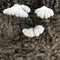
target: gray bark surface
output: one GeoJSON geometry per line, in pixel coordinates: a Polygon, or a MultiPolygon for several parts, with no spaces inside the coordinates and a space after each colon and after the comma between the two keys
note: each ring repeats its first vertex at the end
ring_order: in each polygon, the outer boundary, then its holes
{"type": "Polygon", "coordinates": [[[60,60],[60,5],[59,7],[60,3],[60,0],[0,0],[0,60],[60,60]],[[10,7],[14,5],[15,3],[24,4],[30,7],[32,11],[31,12],[30,14],[29,12],[29,17],[27,18],[21,18],[19,17],[6,15],[2,13],[4,9],[10,7]],[[22,29],[24,28],[28,28],[32,26],[33,27],[37,26],[35,25],[39,25],[39,24],[44,26],[45,28],[45,30],[43,34],[38,37],[35,37],[31,38],[27,37],[22,33],[22,29]],[[34,13],[35,9],[36,9],[43,6],[43,5],[48,6],[48,7],[53,9],[55,13],[55,15],[47,20],[38,18],[34,13]]]}

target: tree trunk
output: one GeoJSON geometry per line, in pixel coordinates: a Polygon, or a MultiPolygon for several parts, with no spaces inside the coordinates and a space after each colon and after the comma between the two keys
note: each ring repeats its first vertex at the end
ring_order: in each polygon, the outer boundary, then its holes
{"type": "Polygon", "coordinates": [[[0,60],[60,60],[60,0],[0,0],[0,60]],[[24,4],[30,7],[31,9],[31,13],[30,13],[28,18],[21,18],[19,17],[6,15],[2,13],[4,9],[5,9],[14,5],[15,3],[24,4]],[[44,6],[44,5],[48,7],[53,9],[55,13],[55,15],[49,19],[48,18],[49,22],[46,22],[46,20],[38,18],[34,13],[35,9],[39,8],[40,7],[44,6]],[[38,37],[31,38],[27,37],[22,33],[22,29],[24,28],[35,27],[37,25],[43,25],[45,28],[45,30],[43,34],[38,37]]]}

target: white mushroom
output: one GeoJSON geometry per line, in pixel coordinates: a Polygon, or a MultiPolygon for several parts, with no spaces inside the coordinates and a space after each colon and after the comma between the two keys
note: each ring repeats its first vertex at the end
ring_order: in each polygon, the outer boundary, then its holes
{"type": "Polygon", "coordinates": [[[25,27],[22,31],[25,36],[29,37],[33,37],[38,36],[44,32],[44,27],[42,25],[38,25],[34,28],[32,27],[28,29],[26,28],[25,27]]]}
{"type": "Polygon", "coordinates": [[[31,10],[28,6],[24,5],[21,5],[21,7],[25,12],[29,13],[31,10]]]}
{"type": "Polygon", "coordinates": [[[34,32],[32,27],[28,29],[26,28],[25,27],[22,31],[25,36],[30,37],[34,37],[34,35],[35,37],[34,32]]]}
{"type": "Polygon", "coordinates": [[[38,36],[44,32],[44,27],[41,25],[37,25],[36,27],[35,25],[34,32],[35,36],[38,36]]]}
{"type": "Polygon", "coordinates": [[[35,10],[35,15],[36,13],[38,17],[43,18],[49,18],[54,15],[54,11],[52,9],[45,6],[42,7],[35,10]]]}
{"type": "Polygon", "coordinates": [[[11,7],[4,10],[3,13],[9,15],[15,15],[17,17],[24,17],[22,18],[26,17],[27,19],[28,15],[29,11],[30,13],[30,8],[28,6],[24,5],[14,4],[15,5],[11,7]]]}

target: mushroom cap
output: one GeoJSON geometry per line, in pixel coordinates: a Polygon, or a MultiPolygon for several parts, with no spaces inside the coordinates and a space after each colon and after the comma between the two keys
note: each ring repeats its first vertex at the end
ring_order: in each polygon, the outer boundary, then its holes
{"type": "Polygon", "coordinates": [[[22,31],[25,36],[30,37],[34,37],[35,36],[33,30],[32,26],[31,28],[27,29],[28,28],[24,28],[22,31]]]}
{"type": "Polygon", "coordinates": [[[29,13],[31,10],[28,6],[24,5],[21,5],[21,7],[25,12],[29,13]]]}
{"type": "Polygon", "coordinates": [[[42,7],[35,10],[35,15],[36,13],[38,17],[43,18],[47,18],[45,19],[49,18],[54,15],[54,11],[52,9],[45,6],[42,7]]]}
{"type": "Polygon", "coordinates": [[[38,36],[44,32],[44,27],[41,25],[37,25],[36,27],[35,25],[34,32],[35,36],[38,36]]]}

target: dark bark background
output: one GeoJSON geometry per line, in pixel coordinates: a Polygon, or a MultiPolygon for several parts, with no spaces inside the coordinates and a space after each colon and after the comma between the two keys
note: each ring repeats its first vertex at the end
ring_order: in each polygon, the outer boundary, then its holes
{"type": "Polygon", "coordinates": [[[59,7],[60,3],[60,0],[0,0],[0,60],[60,60],[60,5],[59,7]],[[14,16],[12,16],[6,15],[2,13],[4,9],[10,7],[14,5],[15,3],[24,4],[30,7],[31,9],[31,13],[29,13],[29,17],[27,18],[22,18],[18,17],[18,18],[14,16]],[[22,30],[24,28],[35,27],[33,26],[39,25],[39,24],[44,26],[45,28],[45,30],[43,34],[38,37],[29,38],[23,35],[22,30]],[[55,14],[55,15],[47,20],[38,18],[34,13],[35,9],[36,9],[43,6],[44,5],[48,7],[53,9],[55,14]]]}

